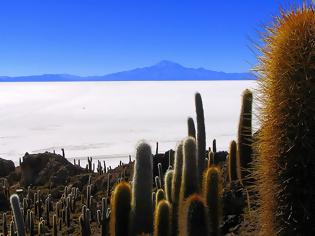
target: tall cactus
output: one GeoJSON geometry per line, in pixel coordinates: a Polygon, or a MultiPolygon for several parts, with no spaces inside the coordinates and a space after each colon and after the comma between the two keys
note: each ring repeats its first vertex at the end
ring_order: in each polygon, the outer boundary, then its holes
{"type": "Polygon", "coordinates": [[[187,120],[188,132],[188,136],[192,137],[196,139],[196,133],[195,126],[193,118],[189,117],[187,120]]]}
{"type": "Polygon", "coordinates": [[[180,217],[180,234],[178,235],[192,236],[201,235],[205,236],[209,235],[208,220],[207,216],[206,205],[203,200],[199,195],[195,194],[189,197],[185,203],[182,215],[180,217]]]}
{"type": "Polygon", "coordinates": [[[240,173],[239,163],[237,163],[237,145],[235,141],[234,140],[230,143],[229,154],[228,162],[229,178],[229,182],[231,182],[237,180],[240,173]]]}
{"type": "Polygon", "coordinates": [[[315,124],[314,120],[315,108],[315,49],[314,44],[315,40],[315,20],[313,2],[309,6],[305,3],[301,8],[282,11],[280,16],[276,18],[274,24],[268,28],[267,35],[265,39],[266,44],[262,50],[263,54],[258,67],[259,85],[258,98],[261,103],[260,114],[261,128],[259,132],[257,149],[258,153],[257,169],[258,189],[260,196],[260,210],[259,223],[262,227],[262,235],[315,235],[315,193],[314,189],[315,183],[315,124]]]}
{"type": "Polygon", "coordinates": [[[209,225],[211,235],[216,236],[220,235],[219,230],[220,223],[222,210],[221,201],[221,195],[222,187],[220,171],[218,167],[210,167],[207,171],[204,177],[204,185],[203,189],[204,193],[203,194],[207,204],[208,208],[208,215],[210,224],[209,225]]]}
{"type": "Polygon", "coordinates": [[[182,176],[183,158],[183,146],[181,142],[180,144],[178,144],[175,155],[175,160],[174,173],[172,183],[172,198],[174,205],[178,205],[180,193],[181,183],[182,176]]]}
{"type": "Polygon", "coordinates": [[[16,225],[17,232],[17,236],[25,236],[25,232],[24,221],[23,216],[21,212],[20,204],[18,195],[14,194],[10,197],[10,199],[11,207],[13,212],[15,225],[16,225]]]}
{"type": "Polygon", "coordinates": [[[132,194],[132,220],[131,225],[133,234],[138,234],[145,233],[149,234],[153,232],[153,217],[152,194],[153,165],[151,148],[148,144],[144,143],[140,143],[136,149],[136,159],[134,167],[133,183],[132,194]]]}
{"type": "Polygon", "coordinates": [[[182,177],[181,181],[180,198],[180,204],[182,204],[184,200],[194,193],[198,193],[199,192],[198,171],[197,167],[196,150],[196,143],[194,138],[190,137],[189,137],[184,140],[183,147],[183,160],[182,177]]]}
{"type": "Polygon", "coordinates": [[[206,157],[206,139],[205,126],[204,113],[202,99],[200,93],[196,93],[195,96],[196,120],[197,118],[197,157],[198,177],[198,178],[201,184],[204,168],[205,170],[204,162],[205,164],[204,160],[206,157]]]}
{"type": "Polygon", "coordinates": [[[129,184],[125,182],[121,182],[116,186],[112,195],[111,204],[110,230],[110,235],[113,236],[128,236],[129,234],[129,221],[131,205],[131,188],[129,184]]]}
{"type": "Polygon", "coordinates": [[[174,170],[168,170],[165,175],[165,181],[164,179],[165,187],[165,192],[166,198],[168,202],[172,203],[172,184],[174,172],[174,170]]]}
{"type": "Polygon", "coordinates": [[[8,234],[7,220],[7,216],[6,213],[3,213],[2,228],[2,232],[4,236],[7,236],[8,234]]]}
{"type": "Polygon", "coordinates": [[[155,213],[154,222],[154,236],[171,236],[172,230],[172,226],[171,228],[172,222],[172,210],[171,205],[168,201],[164,200],[163,200],[158,203],[155,213]]]}
{"type": "Polygon", "coordinates": [[[249,168],[250,170],[252,159],[252,104],[253,96],[250,90],[246,89],[243,93],[241,110],[239,123],[238,134],[238,155],[240,166],[241,174],[240,178],[241,178],[243,184],[247,186],[249,183],[248,177],[250,173],[249,168]]]}

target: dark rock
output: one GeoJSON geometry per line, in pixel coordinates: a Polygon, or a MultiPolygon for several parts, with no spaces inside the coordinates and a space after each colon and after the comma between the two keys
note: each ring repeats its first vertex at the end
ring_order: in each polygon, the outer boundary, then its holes
{"type": "Polygon", "coordinates": [[[28,154],[23,157],[23,161],[21,165],[21,179],[20,184],[26,186],[31,185],[38,186],[43,185],[50,184],[50,187],[61,185],[59,184],[66,185],[68,181],[71,176],[77,175],[81,173],[85,173],[85,170],[77,166],[72,165],[68,160],[64,158],[60,155],[55,154],[46,152],[47,153],[33,154],[28,154]]]}
{"type": "Polygon", "coordinates": [[[7,160],[0,158],[0,177],[5,177],[9,175],[11,173],[15,171],[15,166],[13,161],[9,160],[7,160]]]}

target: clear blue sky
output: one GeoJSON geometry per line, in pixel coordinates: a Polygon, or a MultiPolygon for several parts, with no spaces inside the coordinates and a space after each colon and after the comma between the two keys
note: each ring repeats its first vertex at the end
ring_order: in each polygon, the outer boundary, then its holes
{"type": "Polygon", "coordinates": [[[0,75],[26,75],[50,73],[66,73],[80,75],[99,75],[151,65],[165,59],[177,62],[187,67],[202,67],[219,71],[234,72],[247,72],[255,62],[255,57],[249,48],[253,47],[251,40],[258,42],[258,32],[263,25],[271,21],[273,15],[278,13],[279,6],[286,4],[291,1],[269,0],[243,0],[215,1],[207,0],[203,1],[193,0],[186,1],[158,0],[134,0],[130,1],[110,0],[0,0],[0,75]]]}

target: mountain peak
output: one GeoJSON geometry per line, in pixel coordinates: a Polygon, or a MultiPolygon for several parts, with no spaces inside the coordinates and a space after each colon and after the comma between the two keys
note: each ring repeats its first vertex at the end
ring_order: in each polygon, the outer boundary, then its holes
{"type": "Polygon", "coordinates": [[[156,67],[162,68],[165,67],[183,67],[179,64],[168,60],[163,60],[161,61],[155,65],[153,66],[156,67]]]}

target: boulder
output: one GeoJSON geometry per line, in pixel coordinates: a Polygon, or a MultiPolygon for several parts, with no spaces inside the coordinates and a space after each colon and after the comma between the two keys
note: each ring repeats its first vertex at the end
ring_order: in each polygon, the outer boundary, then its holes
{"type": "Polygon", "coordinates": [[[24,186],[32,185],[37,186],[42,186],[48,184],[53,187],[60,185],[66,185],[71,176],[87,172],[79,166],[76,166],[71,163],[65,158],[63,156],[52,153],[46,152],[47,153],[32,154],[28,154],[23,157],[23,161],[21,164],[21,179],[20,183],[24,186]]]}
{"type": "Polygon", "coordinates": [[[0,177],[5,177],[9,175],[11,173],[15,171],[15,166],[13,161],[9,160],[7,160],[0,158],[0,177]]]}

